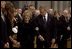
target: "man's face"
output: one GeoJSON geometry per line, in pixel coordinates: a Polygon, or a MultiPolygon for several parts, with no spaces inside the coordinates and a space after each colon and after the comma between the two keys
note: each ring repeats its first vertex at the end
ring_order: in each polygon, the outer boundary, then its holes
{"type": "Polygon", "coordinates": [[[64,16],[67,17],[68,17],[68,11],[64,10],[66,11],[63,11],[64,16]]]}
{"type": "Polygon", "coordinates": [[[1,1],[1,8],[5,8],[5,6],[6,2],[5,1],[1,1]]]}
{"type": "Polygon", "coordinates": [[[44,16],[46,12],[43,8],[42,10],[41,8],[40,13],[43,17],[44,16]]]}
{"type": "Polygon", "coordinates": [[[35,7],[34,6],[30,6],[29,8],[33,13],[35,11],[35,7]]]}
{"type": "Polygon", "coordinates": [[[34,13],[37,17],[40,13],[40,11],[39,10],[35,10],[35,13],[34,13]]]}
{"type": "Polygon", "coordinates": [[[53,11],[53,9],[49,9],[48,13],[52,15],[54,14],[53,11]]]}
{"type": "Polygon", "coordinates": [[[21,9],[20,9],[18,9],[18,13],[20,13],[21,15],[22,11],[21,9]]]}

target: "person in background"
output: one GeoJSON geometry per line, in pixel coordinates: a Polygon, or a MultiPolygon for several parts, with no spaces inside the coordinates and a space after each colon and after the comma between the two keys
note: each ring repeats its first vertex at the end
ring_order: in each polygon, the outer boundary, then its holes
{"type": "Polygon", "coordinates": [[[39,14],[40,16],[40,11],[39,10],[35,10],[35,16],[36,18],[39,14]]]}
{"type": "Polygon", "coordinates": [[[23,24],[21,29],[23,30],[20,30],[24,32],[20,32],[17,34],[19,34],[18,36],[20,39],[19,42],[20,40],[21,48],[34,48],[34,42],[33,44],[34,40],[34,35],[32,23],[30,20],[32,16],[32,12],[29,10],[25,10],[22,16],[23,16],[23,24]],[[21,37],[22,38],[20,38],[20,37],[21,37]]]}
{"type": "Polygon", "coordinates": [[[59,17],[60,19],[60,13],[57,11],[55,11],[54,14],[55,26],[56,37],[56,41],[57,47],[60,40],[60,33],[61,35],[60,28],[60,22],[59,17]]]}
{"type": "Polygon", "coordinates": [[[48,12],[50,15],[54,16],[54,10],[53,9],[49,9],[48,12]]]}
{"type": "Polygon", "coordinates": [[[60,31],[61,29],[60,33],[61,31],[60,37],[59,48],[66,48],[67,46],[67,39],[70,33],[71,29],[71,16],[69,15],[69,11],[68,10],[64,10],[62,16],[60,16],[59,20],[60,18],[60,31]]]}
{"type": "MultiPolygon", "coordinates": [[[[17,13],[16,13],[14,5],[9,1],[8,0],[5,7],[7,14],[6,12],[6,16],[7,22],[6,20],[7,24],[7,27],[8,37],[11,36],[11,38],[14,34],[14,32],[12,30],[13,26],[14,28],[16,24],[17,26],[16,21],[17,23],[16,18],[17,17],[15,17],[17,13]]],[[[8,39],[10,48],[13,48],[13,44],[14,44],[11,40],[10,38],[8,39]]]]}
{"type": "Polygon", "coordinates": [[[18,7],[17,11],[19,16],[21,20],[23,20],[22,13],[22,9],[19,9],[18,7]]]}
{"type": "Polygon", "coordinates": [[[36,19],[36,28],[38,28],[37,33],[37,48],[50,48],[52,43],[53,45],[55,42],[55,37],[54,30],[54,26],[53,17],[48,13],[47,12],[45,8],[46,7],[41,6],[39,10],[40,10],[40,15],[38,15],[38,17],[36,19]]]}
{"type": "Polygon", "coordinates": [[[7,20],[5,14],[6,12],[5,11],[6,1],[1,1],[1,18],[0,16],[1,20],[0,25],[1,23],[0,27],[1,25],[0,30],[1,28],[0,33],[0,48],[9,48],[9,43],[8,38],[7,25],[7,20]]]}
{"type": "Polygon", "coordinates": [[[33,13],[32,14],[31,20],[33,21],[34,18],[35,20],[35,7],[33,5],[29,5],[28,10],[29,10],[33,13]]]}

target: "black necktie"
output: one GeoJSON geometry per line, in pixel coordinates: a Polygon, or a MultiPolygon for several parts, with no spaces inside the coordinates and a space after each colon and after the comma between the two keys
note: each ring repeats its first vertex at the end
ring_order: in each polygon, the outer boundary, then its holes
{"type": "Polygon", "coordinates": [[[44,15],[44,23],[46,23],[46,19],[44,15]]]}
{"type": "Polygon", "coordinates": [[[46,19],[44,15],[44,28],[46,28],[46,19]]]}

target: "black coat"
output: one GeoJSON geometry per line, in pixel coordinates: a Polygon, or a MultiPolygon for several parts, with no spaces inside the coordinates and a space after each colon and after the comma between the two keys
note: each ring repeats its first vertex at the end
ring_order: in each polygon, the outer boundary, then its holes
{"type": "Polygon", "coordinates": [[[68,31],[67,28],[69,25],[71,29],[71,18],[67,21],[66,21],[64,16],[62,15],[60,18],[60,24],[61,28],[60,26],[61,32],[61,33],[66,39],[68,35],[68,33],[72,32],[70,31],[72,30],[68,31]]]}
{"type": "Polygon", "coordinates": [[[59,42],[60,40],[61,32],[61,28],[60,21],[61,20],[57,19],[57,17],[54,17],[55,22],[55,26],[56,38],[56,42],[59,42]]]}
{"type": "Polygon", "coordinates": [[[32,48],[33,46],[34,37],[34,33],[33,30],[34,32],[33,25],[32,21],[31,20],[28,24],[23,21],[25,20],[21,21],[21,20],[18,16],[18,32],[17,37],[19,42],[20,40],[22,48],[32,48]]]}
{"type": "Polygon", "coordinates": [[[3,20],[0,16],[1,20],[0,18],[1,22],[0,20],[0,42],[2,43],[0,43],[3,47],[3,44],[7,42],[8,41],[8,37],[7,26],[6,17],[4,22],[3,20]]]}
{"type": "Polygon", "coordinates": [[[71,18],[67,21],[66,22],[65,16],[61,15],[63,16],[60,16],[59,21],[59,27],[57,35],[57,39],[58,43],[59,47],[58,45],[59,48],[63,48],[67,47],[67,37],[68,39],[71,33],[71,30],[67,30],[67,28],[69,25],[71,29],[71,18]],[[62,38],[61,36],[62,34],[62,38]]]}
{"type": "Polygon", "coordinates": [[[18,13],[16,16],[17,18],[17,22],[18,28],[17,39],[19,41],[21,41],[22,36],[21,38],[23,31],[23,20],[19,17],[18,13]]]}

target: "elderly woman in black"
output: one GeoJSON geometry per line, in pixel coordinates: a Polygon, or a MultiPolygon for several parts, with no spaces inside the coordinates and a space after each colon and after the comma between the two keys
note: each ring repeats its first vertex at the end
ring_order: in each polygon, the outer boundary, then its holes
{"type": "Polygon", "coordinates": [[[34,35],[32,23],[30,20],[32,15],[32,12],[28,10],[26,10],[25,12],[24,10],[23,17],[24,18],[23,23],[21,29],[18,31],[22,30],[22,32],[18,32],[18,40],[20,41],[21,47],[22,48],[33,48],[35,46],[33,45],[34,35]]]}

